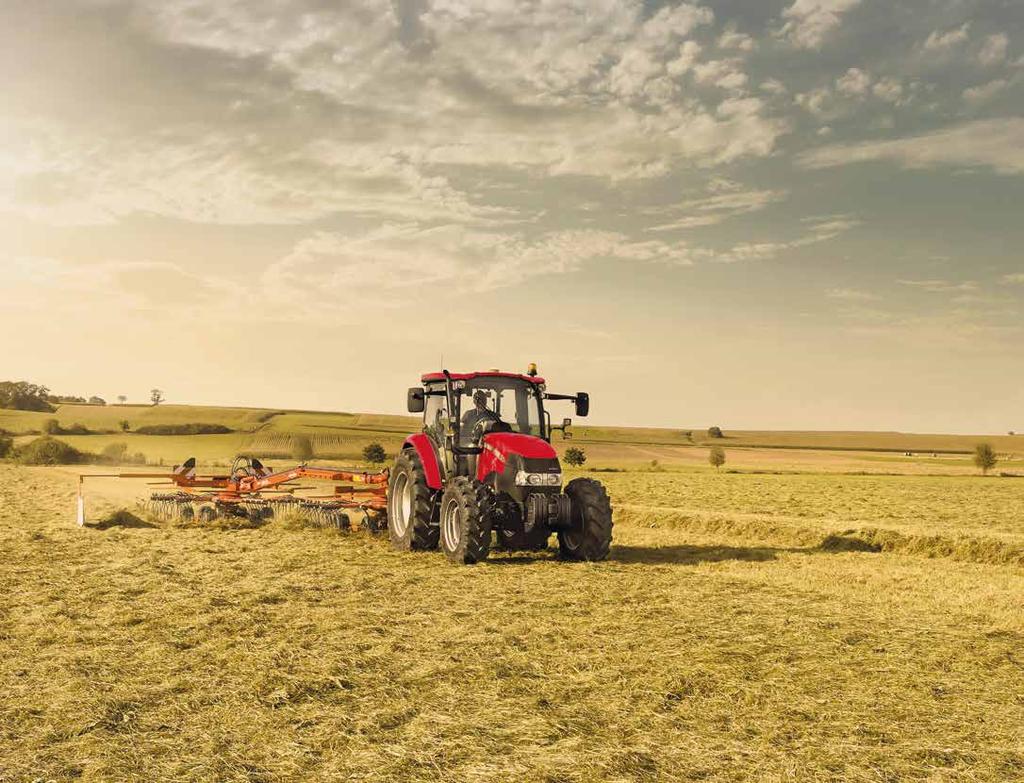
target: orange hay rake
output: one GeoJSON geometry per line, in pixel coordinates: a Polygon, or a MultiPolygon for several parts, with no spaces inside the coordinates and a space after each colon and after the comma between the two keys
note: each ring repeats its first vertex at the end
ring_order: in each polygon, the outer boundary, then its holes
{"type": "Polygon", "coordinates": [[[351,529],[350,511],[362,512],[362,526],[374,532],[383,530],[387,503],[386,496],[389,473],[387,469],[372,473],[345,468],[319,467],[302,464],[283,471],[274,471],[255,458],[237,457],[227,475],[197,474],[195,458],[190,458],[169,473],[132,472],[79,475],[77,521],[80,526],[85,524],[84,480],[98,478],[139,479],[160,479],[159,483],[174,487],[172,491],[153,493],[145,504],[146,511],[166,520],[209,522],[219,517],[246,517],[253,520],[263,520],[285,511],[295,513],[318,525],[343,529],[351,529]],[[296,494],[300,491],[316,488],[297,484],[303,480],[340,482],[325,494],[296,494]]]}

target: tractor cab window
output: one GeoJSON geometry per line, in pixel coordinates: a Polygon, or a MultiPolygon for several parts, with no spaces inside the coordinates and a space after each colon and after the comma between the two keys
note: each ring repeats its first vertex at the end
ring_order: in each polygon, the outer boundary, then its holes
{"type": "Polygon", "coordinates": [[[513,378],[483,377],[468,382],[458,393],[461,416],[460,438],[462,445],[471,445],[482,428],[488,426],[488,422],[498,422],[490,427],[520,433],[543,437],[540,400],[533,384],[513,378]]]}
{"type": "Polygon", "coordinates": [[[447,409],[448,405],[446,395],[436,393],[444,391],[444,385],[431,385],[427,387],[427,392],[434,392],[426,397],[424,412],[424,429],[436,442],[443,443],[445,434],[447,429],[448,413],[447,409]]]}

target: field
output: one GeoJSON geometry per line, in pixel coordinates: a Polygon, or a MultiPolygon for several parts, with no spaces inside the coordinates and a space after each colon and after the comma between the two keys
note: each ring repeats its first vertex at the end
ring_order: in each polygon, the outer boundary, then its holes
{"type": "MultiPolygon", "coordinates": [[[[0,781],[60,780],[217,781],[688,781],[1024,781],[1024,479],[975,476],[966,455],[872,451],[877,434],[861,433],[854,450],[785,448],[789,433],[759,447],[726,442],[731,473],[706,467],[706,446],[664,442],[665,433],[580,427],[575,439],[609,488],[616,511],[615,546],[607,563],[560,563],[551,552],[533,557],[498,554],[480,567],[451,568],[437,553],[400,554],[367,533],[341,534],[278,520],[254,529],[162,525],[142,516],[109,516],[147,491],[140,483],[97,480],[90,489],[90,527],[73,526],[76,473],[97,469],[0,466],[0,744],[0,781]]],[[[403,418],[287,412],[264,420],[240,410],[232,415],[240,432],[221,436],[126,436],[166,460],[197,453],[210,463],[228,459],[239,443],[274,452],[296,431],[318,436],[321,450],[343,454],[372,439],[393,448],[409,424],[403,418]]],[[[88,446],[120,435],[86,435],[67,439],[88,446]]],[[[192,410],[178,421],[211,421],[192,410]]],[[[1004,452],[1003,471],[1021,466],[1004,452]]]]}

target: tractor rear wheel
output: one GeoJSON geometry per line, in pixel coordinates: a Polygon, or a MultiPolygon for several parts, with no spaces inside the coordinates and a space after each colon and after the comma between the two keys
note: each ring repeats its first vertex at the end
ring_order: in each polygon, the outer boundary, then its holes
{"type": "Polygon", "coordinates": [[[436,497],[437,493],[428,486],[422,462],[418,454],[413,449],[404,449],[396,458],[389,482],[387,515],[390,540],[394,548],[402,551],[415,550],[429,550],[437,548],[439,533],[437,522],[436,497]]]}
{"type": "Polygon", "coordinates": [[[450,480],[441,500],[440,529],[440,546],[449,561],[459,564],[472,564],[485,560],[489,553],[491,541],[491,516],[492,494],[486,486],[466,477],[460,476],[450,480]]]}
{"type": "Polygon", "coordinates": [[[559,531],[558,537],[561,556],[567,559],[593,561],[605,560],[609,554],[612,538],[612,509],[606,490],[600,482],[587,478],[578,478],[569,482],[565,489],[565,494],[569,496],[572,502],[573,527],[569,530],[559,531]]]}

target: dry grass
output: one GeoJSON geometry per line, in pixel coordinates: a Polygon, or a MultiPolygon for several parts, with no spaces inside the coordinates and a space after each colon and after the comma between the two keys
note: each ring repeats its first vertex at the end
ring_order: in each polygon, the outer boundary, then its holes
{"type": "MultiPolygon", "coordinates": [[[[141,487],[113,483],[89,517],[105,516],[105,526],[72,527],[74,482],[70,471],[0,467],[0,780],[279,781],[338,780],[381,781],[998,781],[1024,779],[1024,625],[1021,568],[755,542],[741,532],[641,526],[622,513],[611,560],[597,565],[503,556],[479,567],[451,568],[436,554],[394,554],[383,540],[276,523],[248,531],[157,526],[139,516],[111,516],[141,487]]],[[[724,517],[796,518],[810,530],[826,505],[839,506],[839,521],[880,521],[896,499],[928,509],[939,500],[911,478],[886,490],[849,481],[801,484],[801,478],[667,474],[607,475],[616,503],[636,507],[638,492],[686,506],[715,505],[724,517]]],[[[961,497],[949,512],[962,517],[978,501],[990,512],[1009,498],[986,495],[994,481],[961,497]]],[[[1012,511],[1001,522],[1012,536],[1012,511]]]]}

